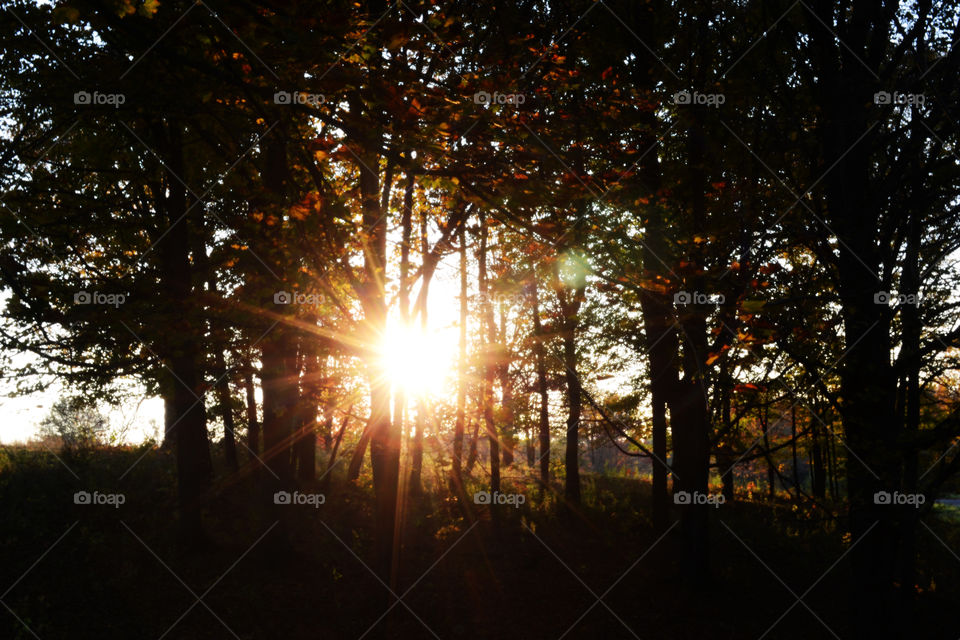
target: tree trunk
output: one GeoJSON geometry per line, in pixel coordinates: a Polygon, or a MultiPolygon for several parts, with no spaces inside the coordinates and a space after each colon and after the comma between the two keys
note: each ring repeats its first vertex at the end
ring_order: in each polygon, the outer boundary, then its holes
{"type": "Polygon", "coordinates": [[[540,317],[539,294],[535,273],[532,284],[532,307],[534,332],[533,347],[534,351],[537,382],[537,390],[540,397],[540,403],[538,417],[538,424],[540,479],[542,489],[546,490],[550,482],[550,438],[548,386],[546,377],[545,338],[540,317]]]}
{"type": "Polygon", "coordinates": [[[460,312],[459,319],[457,408],[453,447],[453,477],[459,491],[462,486],[462,466],[463,444],[466,422],[467,374],[467,339],[468,305],[467,258],[466,235],[466,225],[462,225],[458,233],[460,266],[460,312]]]}
{"type": "MultiPolygon", "coordinates": [[[[273,492],[289,489],[293,484],[292,439],[298,420],[299,398],[296,336],[286,321],[281,321],[260,341],[261,353],[261,379],[263,418],[262,428],[264,449],[262,459],[272,472],[263,475],[265,493],[271,500],[273,492]]],[[[288,164],[286,143],[279,132],[266,140],[264,145],[265,165],[263,172],[264,187],[269,199],[266,203],[267,210],[275,212],[282,220],[284,207],[288,201],[288,164]]],[[[282,271],[283,256],[272,241],[277,238],[277,230],[265,222],[271,217],[264,215],[262,244],[257,253],[273,264],[275,271],[282,271]]],[[[273,312],[288,317],[294,314],[293,305],[275,305],[272,294],[267,294],[261,303],[273,312]]]]}
{"type": "Polygon", "coordinates": [[[247,428],[248,432],[247,441],[247,446],[249,450],[251,460],[255,460],[260,451],[260,425],[258,415],[255,392],[253,369],[248,361],[244,374],[244,385],[246,405],[247,428]]]}
{"type": "Polygon", "coordinates": [[[516,434],[513,391],[510,372],[510,356],[507,343],[505,302],[501,299],[498,310],[499,322],[498,345],[500,349],[500,361],[497,366],[498,378],[501,391],[501,411],[503,415],[503,425],[500,431],[502,435],[501,440],[503,466],[509,467],[513,463],[516,434]]]}
{"type": "Polygon", "coordinates": [[[579,505],[581,495],[579,467],[579,427],[582,401],[581,396],[580,382],[576,372],[576,347],[573,328],[569,327],[564,333],[563,341],[564,361],[566,372],[568,411],[569,409],[566,431],[565,460],[565,497],[568,502],[579,505]]]}
{"type": "Polygon", "coordinates": [[[353,482],[357,480],[359,476],[366,450],[368,446],[370,438],[370,427],[368,422],[364,427],[357,445],[351,457],[350,465],[348,465],[347,480],[353,482]]]}
{"type": "Polygon", "coordinates": [[[480,426],[479,420],[473,420],[473,428],[469,444],[468,453],[465,469],[469,473],[476,463],[478,456],[478,442],[480,426]]]}
{"type": "MultiPolygon", "coordinates": [[[[422,489],[421,482],[423,455],[423,442],[424,432],[427,422],[427,400],[424,393],[417,400],[417,410],[411,446],[411,466],[409,480],[409,491],[411,495],[419,495],[422,489]]],[[[427,213],[424,208],[420,213],[420,228],[419,243],[421,262],[424,271],[422,277],[421,292],[417,302],[420,319],[420,330],[425,336],[427,329],[427,304],[431,274],[427,274],[427,266],[429,249],[427,235],[427,213]]],[[[406,244],[409,248],[412,232],[412,214],[414,178],[411,174],[404,198],[404,225],[406,236],[406,244]]],[[[408,299],[405,304],[409,305],[408,299]]]]}
{"type": "MultiPolygon", "coordinates": [[[[297,466],[297,479],[303,483],[316,479],[316,467],[317,429],[321,391],[320,384],[321,367],[316,336],[305,334],[300,337],[303,363],[303,372],[301,378],[299,422],[299,435],[295,443],[295,451],[297,466]]],[[[309,321],[316,322],[316,318],[310,318],[309,321]]]]}
{"type": "MultiPolygon", "coordinates": [[[[208,302],[203,311],[207,316],[208,335],[207,340],[213,354],[213,366],[210,374],[214,381],[217,410],[224,428],[223,446],[227,467],[234,472],[239,469],[236,445],[234,420],[230,384],[224,351],[229,346],[227,333],[222,329],[222,324],[213,314],[214,310],[208,302]]],[[[204,222],[201,216],[195,223],[196,230],[190,237],[195,268],[204,275],[207,291],[211,300],[215,300],[219,297],[216,275],[210,264],[205,239],[204,222]]]]}
{"type": "Polygon", "coordinates": [[[791,408],[791,444],[792,466],[792,479],[794,486],[795,497],[799,497],[800,493],[800,485],[798,464],[797,441],[796,414],[796,403],[791,408]]]}
{"type": "Polygon", "coordinates": [[[171,450],[175,448],[175,444],[172,434],[177,418],[172,386],[176,381],[171,377],[165,369],[160,374],[161,382],[161,394],[164,404],[164,432],[161,447],[167,450],[171,450]]]}
{"type": "Polygon", "coordinates": [[[214,356],[214,374],[217,378],[216,389],[218,407],[224,430],[224,451],[228,468],[232,471],[237,471],[239,467],[235,435],[235,425],[232,407],[232,398],[229,385],[229,377],[226,372],[226,366],[222,351],[216,349],[214,356]]]}
{"type": "Polygon", "coordinates": [[[333,441],[326,467],[322,477],[321,487],[324,492],[328,490],[331,482],[331,471],[336,461],[338,451],[349,422],[350,415],[352,408],[352,404],[347,410],[345,414],[339,431],[333,441]]]}
{"type": "Polygon", "coordinates": [[[826,470],[824,458],[823,443],[823,426],[820,421],[822,420],[817,412],[818,408],[815,404],[813,408],[814,413],[811,418],[810,428],[811,438],[810,464],[811,472],[811,493],[816,499],[823,500],[826,496],[826,470]]]}
{"type": "MultiPolygon", "coordinates": [[[[375,500],[374,570],[389,584],[394,584],[398,538],[395,531],[399,482],[401,439],[397,426],[392,423],[390,413],[390,386],[381,362],[373,354],[367,361],[370,396],[369,436],[375,500]]],[[[363,277],[359,292],[370,344],[376,344],[385,333],[387,316],[386,297],[384,287],[387,259],[386,245],[387,221],[381,208],[379,176],[374,168],[380,166],[379,157],[368,152],[358,164],[363,213],[362,220],[365,231],[363,277]]]]}
{"type": "Polygon", "coordinates": [[[733,435],[731,396],[732,381],[728,375],[726,360],[721,367],[721,374],[722,386],[720,390],[722,394],[721,401],[721,412],[723,423],[724,440],[719,443],[717,450],[717,461],[721,472],[722,488],[722,494],[726,500],[725,504],[732,504],[735,498],[735,480],[734,473],[735,459],[731,452],[732,450],[728,441],[733,435]]]}
{"type": "MultiPolygon", "coordinates": [[[[709,467],[709,440],[705,426],[708,420],[702,386],[698,382],[684,379],[680,383],[680,393],[675,406],[670,407],[673,418],[676,480],[681,490],[693,494],[706,495],[708,491],[709,467]]],[[[682,564],[684,577],[694,585],[702,585],[709,577],[708,535],[708,505],[691,500],[681,506],[681,530],[684,546],[683,560],[682,564]]]]}
{"type": "MultiPolygon", "coordinates": [[[[654,529],[661,533],[667,530],[668,523],[669,496],[667,482],[671,470],[667,462],[667,408],[678,384],[677,357],[679,346],[671,301],[667,294],[650,288],[640,298],[644,327],[644,343],[649,364],[652,419],[652,473],[651,510],[654,529]]],[[[666,282],[672,276],[663,261],[671,258],[660,207],[650,207],[645,226],[645,240],[641,249],[642,265],[645,274],[651,274],[657,281],[666,282]]],[[[646,190],[655,195],[661,186],[661,172],[654,153],[649,158],[641,161],[640,171],[646,190]]],[[[657,142],[648,137],[644,144],[650,146],[657,142]]]]}
{"type": "Polygon", "coordinates": [[[481,321],[480,325],[481,351],[483,355],[483,367],[481,397],[481,409],[488,439],[489,453],[491,491],[500,492],[500,462],[499,437],[494,419],[493,402],[493,384],[495,372],[495,343],[496,331],[493,321],[493,314],[487,279],[487,245],[488,231],[485,216],[480,216],[480,242],[477,255],[479,272],[478,285],[481,304],[481,321]]]}
{"type": "Polygon", "coordinates": [[[299,400],[296,381],[299,375],[296,360],[296,347],[288,331],[278,325],[273,332],[261,341],[261,386],[263,393],[263,430],[264,450],[262,458],[273,473],[263,476],[272,491],[285,490],[292,486],[293,475],[291,445],[297,425],[299,400]]]}
{"type": "Polygon", "coordinates": [[[764,449],[764,457],[766,461],[767,489],[767,496],[769,501],[773,501],[775,497],[775,487],[776,475],[775,470],[770,453],[770,444],[768,432],[768,417],[769,407],[765,405],[759,417],[764,449]]]}
{"type": "Polygon", "coordinates": [[[856,454],[847,464],[850,530],[853,546],[849,554],[855,580],[851,590],[857,625],[863,637],[886,637],[901,624],[894,589],[898,531],[895,510],[874,502],[875,492],[900,490],[903,457],[898,443],[899,427],[895,409],[896,379],[891,368],[890,319],[885,307],[874,302],[874,296],[882,287],[877,223],[879,219],[871,176],[877,134],[868,132],[868,123],[874,119],[870,102],[877,85],[861,64],[879,69],[886,52],[872,43],[888,43],[889,31],[885,7],[877,3],[860,5],[853,21],[841,14],[838,29],[844,33],[842,47],[834,39],[835,30],[821,28],[836,23],[833,5],[818,1],[810,19],[816,53],[815,64],[822,120],[819,124],[822,166],[830,168],[823,181],[828,220],[837,242],[837,277],[846,349],[841,369],[841,414],[847,447],[856,454]],[[894,619],[876,615],[877,610],[891,613],[894,619]]]}
{"type": "Polygon", "coordinates": [[[565,465],[565,498],[569,504],[576,505],[580,503],[581,495],[579,461],[579,431],[582,408],[582,392],[580,380],[577,371],[576,334],[578,326],[578,314],[585,296],[585,286],[579,286],[572,290],[568,290],[557,280],[557,291],[562,317],[560,321],[562,329],[561,333],[567,395],[568,415],[566,426],[565,465]]]}
{"type": "MultiPolygon", "coordinates": [[[[902,342],[904,401],[901,413],[904,433],[909,438],[913,438],[919,431],[921,413],[920,409],[921,391],[921,344],[922,322],[918,304],[902,304],[902,342]]],[[[902,608],[913,607],[912,599],[916,586],[916,532],[919,516],[917,509],[905,509],[900,526],[896,578],[900,586],[902,608]]],[[[922,226],[919,211],[908,211],[909,218],[903,276],[901,283],[901,293],[919,299],[921,282],[920,257],[922,226]]],[[[918,489],[918,453],[913,447],[906,447],[903,452],[902,469],[902,486],[905,493],[916,493],[918,489]]]]}
{"type": "Polygon", "coordinates": [[[172,419],[168,429],[176,450],[179,501],[183,531],[188,539],[198,539],[202,534],[200,518],[200,499],[211,480],[212,466],[206,421],[202,372],[200,366],[201,343],[197,335],[200,324],[190,311],[194,293],[190,252],[189,209],[185,187],[180,181],[185,172],[181,131],[173,123],[166,131],[169,135],[167,147],[166,197],[163,204],[170,228],[158,249],[163,267],[161,279],[172,306],[185,307],[187,311],[172,319],[169,335],[157,348],[173,378],[168,384],[171,394],[172,419]]]}

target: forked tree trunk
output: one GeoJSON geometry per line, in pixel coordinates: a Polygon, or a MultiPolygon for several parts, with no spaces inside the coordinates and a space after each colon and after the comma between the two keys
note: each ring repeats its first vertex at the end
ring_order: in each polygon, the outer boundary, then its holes
{"type": "Polygon", "coordinates": [[[324,492],[329,488],[331,481],[331,471],[336,463],[338,451],[349,422],[350,415],[353,408],[351,404],[344,415],[340,429],[333,441],[326,467],[322,476],[321,487],[324,492]]]}
{"type": "Polygon", "coordinates": [[[369,421],[364,427],[357,445],[353,452],[347,473],[347,480],[351,482],[356,481],[359,477],[367,447],[370,439],[369,421]]]}

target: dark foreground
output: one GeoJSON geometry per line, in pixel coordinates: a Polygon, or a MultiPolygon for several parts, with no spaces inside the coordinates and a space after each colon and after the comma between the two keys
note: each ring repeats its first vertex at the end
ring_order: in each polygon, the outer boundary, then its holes
{"type": "MultiPolygon", "coordinates": [[[[680,578],[680,547],[676,527],[661,538],[649,526],[644,483],[620,478],[589,477],[583,508],[572,514],[516,477],[510,490],[528,497],[520,508],[472,506],[466,518],[451,495],[433,490],[406,503],[401,568],[392,605],[390,591],[370,570],[372,493],[367,486],[347,486],[335,473],[330,486],[302,488],[306,492],[325,491],[325,504],[262,508],[250,474],[221,477],[218,492],[205,509],[206,545],[184,545],[175,524],[175,479],[171,462],[163,453],[151,451],[120,481],[116,480],[146,450],[102,451],[58,461],[50,452],[0,448],[1,589],[0,634],[2,638],[336,639],[379,638],[490,638],[795,639],[859,637],[848,621],[848,572],[843,521],[784,504],[740,503],[718,507],[712,522],[712,580],[706,587],[692,588],[680,578]],[[75,504],[74,492],[123,493],[124,505],[75,504]]],[[[956,640],[960,633],[955,604],[960,598],[959,527],[955,512],[946,507],[929,516],[919,538],[920,576],[913,600],[915,637],[956,640]]]]}

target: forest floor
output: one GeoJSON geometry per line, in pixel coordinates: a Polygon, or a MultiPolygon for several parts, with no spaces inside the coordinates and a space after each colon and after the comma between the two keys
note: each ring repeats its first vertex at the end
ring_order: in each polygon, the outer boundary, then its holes
{"type": "MultiPolygon", "coordinates": [[[[681,581],[679,526],[660,537],[652,529],[648,511],[649,485],[635,479],[586,475],[583,505],[573,512],[519,479],[506,482],[503,491],[526,496],[523,505],[472,505],[466,518],[448,491],[431,489],[406,502],[396,600],[369,568],[372,538],[372,492],[366,476],[354,487],[335,474],[330,486],[300,489],[307,494],[324,489],[324,503],[263,507],[250,473],[219,475],[216,493],[203,510],[209,542],[200,548],[183,546],[175,525],[175,471],[169,454],[145,448],[103,450],[61,458],[41,449],[2,447],[0,451],[0,603],[0,638],[285,639],[429,638],[512,639],[770,639],[852,638],[847,606],[848,564],[842,560],[850,542],[834,517],[790,504],[740,501],[717,508],[711,519],[711,585],[692,590],[681,581]],[[75,504],[77,491],[100,492],[87,504],[75,504]]],[[[960,599],[960,509],[940,504],[918,530],[920,584],[915,601],[917,638],[956,640],[960,633],[955,605],[960,599]]]]}

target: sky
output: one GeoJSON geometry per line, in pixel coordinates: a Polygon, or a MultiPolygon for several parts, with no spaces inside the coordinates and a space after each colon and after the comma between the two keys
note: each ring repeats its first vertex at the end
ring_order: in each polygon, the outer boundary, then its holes
{"type": "MultiPolygon", "coordinates": [[[[455,371],[457,351],[459,311],[459,277],[457,255],[452,255],[440,261],[431,284],[428,302],[428,328],[426,337],[413,348],[393,352],[393,357],[412,360],[411,371],[420,371],[432,378],[429,388],[435,392],[446,386],[447,378],[455,371]]],[[[18,397],[9,396],[13,385],[8,382],[0,387],[0,444],[10,444],[29,441],[37,432],[40,423],[49,414],[52,404],[65,392],[61,385],[55,385],[46,391],[18,397]]],[[[158,437],[162,431],[164,409],[162,399],[153,396],[138,403],[130,402],[118,407],[101,407],[114,427],[129,424],[126,443],[138,443],[150,437],[158,437]]],[[[14,357],[14,363],[27,363],[28,359],[21,354],[14,357]]],[[[418,282],[412,293],[414,300],[419,288],[418,282]]],[[[5,304],[7,295],[0,297],[0,304],[5,304]]],[[[397,268],[391,264],[394,274],[397,268]]],[[[402,367],[396,366],[398,373],[402,367]]]]}

